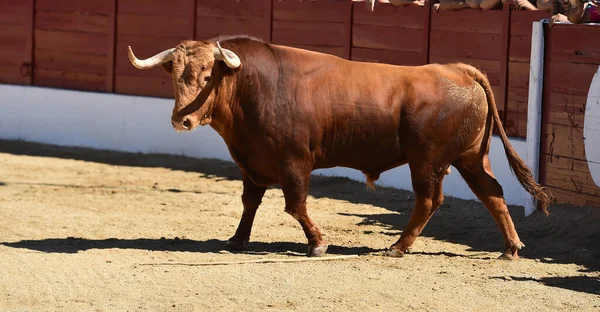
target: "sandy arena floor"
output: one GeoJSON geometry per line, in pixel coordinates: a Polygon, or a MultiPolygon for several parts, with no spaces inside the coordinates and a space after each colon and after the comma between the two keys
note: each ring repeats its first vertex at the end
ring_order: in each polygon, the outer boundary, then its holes
{"type": "Polygon", "coordinates": [[[234,253],[224,250],[225,241],[235,232],[242,210],[240,175],[236,165],[225,162],[172,156],[132,154],[7,141],[0,142],[0,311],[411,311],[600,311],[600,207],[552,206],[550,218],[537,214],[524,219],[521,207],[510,207],[519,234],[526,246],[519,261],[496,260],[503,246],[501,234],[482,203],[448,198],[415,244],[413,253],[401,258],[382,257],[380,252],[398,239],[413,206],[412,192],[381,188],[369,192],[363,184],[340,178],[313,177],[308,202],[310,214],[321,228],[330,244],[329,255],[360,255],[356,258],[315,262],[242,264],[199,266],[202,262],[266,259],[302,259],[306,250],[305,238],[299,224],[283,211],[284,203],[281,189],[269,189],[258,212],[248,252],[234,253]]]}

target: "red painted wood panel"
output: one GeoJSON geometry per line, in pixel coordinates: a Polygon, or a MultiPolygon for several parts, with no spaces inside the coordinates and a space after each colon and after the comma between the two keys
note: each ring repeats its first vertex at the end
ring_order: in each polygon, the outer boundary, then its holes
{"type": "Polygon", "coordinates": [[[62,70],[36,68],[34,72],[34,79],[35,85],[58,88],[94,91],[105,91],[105,75],[93,73],[85,73],[62,70]]]}
{"type": "Polygon", "coordinates": [[[36,49],[45,49],[59,51],[85,53],[95,55],[106,55],[106,34],[87,33],[83,32],[63,31],[47,30],[35,29],[35,43],[36,49]]]}
{"type": "Polygon", "coordinates": [[[74,72],[89,73],[95,73],[106,74],[106,57],[102,55],[93,55],[82,53],[70,52],[42,49],[37,49],[35,54],[34,61],[37,69],[62,70],[74,72]]]}
{"type": "Polygon", "coordinates": [[[198,15],[196,25],[196,40],[203,40],[213,38],[222,35],[246,35],[256,37],[266,41],[270,41],[270,30],[265,25],[266,22],[263,17],[249,18],[201,17],[198,15]],[[213,26],[215,25],[220,25],[217,27],[213,26]]]}
{"type": "Polygon", "coordinates": [[[31,66],[32,58],[32,46],[33,0],[23,0],[19,1],[11,0],[5,0],[0,3],[0,83],[17,84],[30,85],[31,81],[32,70],[31,66]]]}
{"type": "Polygon", "coordinates": [[[348,55],[346,40],[348,36],[347,29],[347,15],[349,11],[349,3],[342,1],[327,1],[323,0],[313,1],[283,0],[273,2],[273,15],[271,37],[273,43],[295,46],[310,46],[325,47],[319,51],[341,51],[338,56],[343,57],[348,55]],[[338,47],[342,49],[329,49],[338,47]]]}
{"type": "Polygon", "coordinates": [[[0,83],[13,84],[17,84],[26,85],[30,84],[30,76],[29,76],[26,68],[19,64],[12,64],[0,63],[0,83]]]}
{"type": "MultiPolygon", "coordinates": [[[[173,16],[188,17],[190,8],[193,8],[194,4],[194,0],[142,0],[144,1],[136,0],[117,0],[118,5],[117,10],[118,14],[131,15],[167,16],[173,16]]],[[[202,0],[198,0],[198,2],[202,2],[202,0]]]]}
{"type": "Polygon", "coordinates": [[[435,30],[431,32],[430,43],[430,56],[448,56],[475,59],[500,60],[502,56],[502,34],[466,33],[453,31],[439,30],[435,30]]]}
{"type": "Polygon", "coordinates": [[[544,86],[545,91],[550,91],[560,93],[587,96],[592,78],[599,65],[597,64],[577,63],[561,61],[557,61],[551,56],[549,60],[549,67],[544,78],[545,79],[544,86]]]}
{"type": "Polygon", "coordinates": [[[366,25],[381,26],[396,27],[408,29],[423,29],[424,7],[409,6],[405,7],[401,7],[390,4],[382,3],[377,3],[377,9],[372,12],[367,10],[364,3],[355,2],[353,5],[353,23],[356,25],[366,25]]]}
{"type": "Polygon", "coordinates": [[[550,18],[551,14],[547,12],[533,11],[511,11],[510,30],[509,61],[529,62],[530,60],[532,25],[534,21],[539,21],[545,18],[550,18]]]}
{"type": "Polygon", "coordinates": [[[27,47],[28,41],[28,34],[29,28],[25,25],[16,25],[0,24],[0,49],[5,50],[13,51],[17,51],[23,53],[27,47]]]}
{"type": "Polygon", "coordinates": [[[556,157],[549,155],[543,155],[543,159],[545,162],[548,174],[546,182],[547,186],[555,187],[577,195],[590,195],[594,197],[594,201],[600,203],[600,188],[596,186],[592,178],[586,161],[562,157],[556,157]]]}
{"type": "Polygon", "coordinates": [[[408,29],[393,27],[386,27],[356,24],[353,28],[353,47],[378,49],[402,51],[421,52],[423,47],[422,41],[423,39],[423,35],[422,30],[408,29]]]}
{"type": "Polygon", "coordinates": [[[18,0],[2,0],[0,3],[0,25],[24,25],[31,22],[24,17],[28,16],[30,8],[28,1],[18,0]]]}
{"type": "Polygon", "coordinates": [[[118,14],[117,19],[117,27],[119,35],[135,35],[168,38],[192,39],[193,37],[194,23],[192,18],[186,17],[182,17],[174,18],[170,16],[156,16],[134,15],[118,14]]]}
{"type": "Polygon", "coordinates": [[[475,10],[463,10],[436,12],[432,8],[431,25],[432,33],[436,33],[439,31],[464,33],[467,34],[491,34],[500,35],[502,34],[503,14],[502,10],[491,10],[487,11],[475,10]]]}
{"type": "Polygon", "coordinates": [[[115,93],[127,94],[173,98],[174,96],[171,77],[165,74],[162,76],[165,78],[159,78],[151,76],[130,76],[117,74],[115,77],[115,93]]]}
{"type": "Polygon", "coordinates": [[[273,20],[278,21],[314,22],[322,22],[324,21],[336,23],[344,23],[346,18],[344,8],[346,4],[345,1],[315,0],[311,1],[289,0],[277,0],[273,2],[273,20]]]}
{"type": "Polygon", "coordinates": [[[240,18],[247,18],[266,17],[270,18],[270,16],[266,16],[266,7],[270,5],[267,0],[196,0],[196,15],[199,17],[217,17],[240,18]]]}
{"type": "Polygon", "coordinates": [[[600,27],[592,25],[577,25],[576,32],[574,30],[573,25],[557,25],[551,28],[551,39],[547,47],[550,54],[550,58],[554,61],[565,61],[577,63],[600,64],[600,27]]]}
{"type": "Polygon", "coordinates": [[[69,0],[36,0],[35,4],[36,6],[36,11],[54,11],[69,12],[87,15],[92,15],[96,14],[103,15],[108,15],[112,9],[112,0],[75,0],[77,1],[69,0]]]}
{"type": "Polygon", "coordinates": [[[69,12],[47,11],[38,11],[36,14],[36,20],[35,25],[36,29],[53,30],[75,31],[93,33],[106,33],[109,23],[108,16],[104,15],[87,15],[69,12]]]}
{"type": "Polygon", "coordinates": [[[369,62],[386,63],[400,65],[411,65],[415,66],[423,64],[423,60],[422,53],[420,52],[401,51],[361,48],[354,47],[352,50],[352,60],[369,62]]]}

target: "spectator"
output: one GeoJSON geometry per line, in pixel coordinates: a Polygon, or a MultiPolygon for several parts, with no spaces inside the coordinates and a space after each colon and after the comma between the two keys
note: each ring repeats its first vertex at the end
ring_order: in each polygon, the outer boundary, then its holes
{"type": "Polygon", "coordinates": [[[591,23],[600,23],[600,6],[597,0],[553,0],[552,7],[552,17],[550,22],[550,26],[556,23],[570,23],[574,24],[591,23]]]}

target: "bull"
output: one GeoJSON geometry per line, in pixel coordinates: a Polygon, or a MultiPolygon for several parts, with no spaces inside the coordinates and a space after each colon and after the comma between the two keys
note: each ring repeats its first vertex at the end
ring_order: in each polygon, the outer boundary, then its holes
{"type": "Polygon", "coordinates": [[[453,165],[471,189],[483,203],[499,227],[506,244],[500,258],[517,259],[519,250],[524,246],[517,233],[503,197],[502,187],[494,177],[488,155],[493,130],[497,129],[511,169],[524,188],[538,200],[538,209],[547,215],[550,196],[533,178],[530,170],[512,147],[502,126],[490,84],[485,74],[470,65],[460,63],[405,66],[352,61],[331,55],[269,43],[247,36],[220,36],[210,40],[198,41],[186,40],[145,60],[139,60],[128,46],[128,58],[137,69],[145,69],[161,66],[172,78],[175,102],[170,120],[176,131],[193,131],[196,127],[209,125],[223,138],[232,158],[241,170],[243,183],[243,212],[236,232],[227,242],[227,248],[243,250],[248,244],[255,215],[267,187],[279,184],[285,197],[285,211],[298,221],[308,241],[308,256],[323,256],[328,246],[319,228],[309,216],[306,203],[311,172],[316,169],[340,166],[356,169],[364,173],[368,187],[372,186],[383,172],[408,163],[415,200],[410,218],[397,241],[386,250],[388,256],[404,256],[443,201],[442,180],[453,165]]]}

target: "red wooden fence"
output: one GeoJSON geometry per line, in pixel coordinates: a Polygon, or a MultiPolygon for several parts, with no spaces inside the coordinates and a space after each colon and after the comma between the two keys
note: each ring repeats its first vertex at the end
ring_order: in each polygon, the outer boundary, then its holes
{"type": "MultiPolygon", "coordinates": [[[[74,1],[54,0],[0,0],[0,83],[24,84],[82,90],[173,98],[172,80],[159,68],[143,71],[135,69],[128,61],[125,48],[131,44],[139,58],[145,58],[187,39],[203,39],[222,34],[246,34],[276,43],[319,51],[354,60],[408,65],[460,61],[475,65],[486,72],[493,87],[505,128],[510,136],[522,138],[526,136],[530,49],[532,22],[551,17],[547,12],[512,11],[507,7],[501,10],[484,11],[468,9],[436,13],[427,2],[425,7],[397,7],[390,4],[378,4],[373,12],[367,11],[364,4],[345,0],[83,0],[74,1]]],[[[600,190],[593,182],[587,168],[584,152],[582,125],[586,94],[592,76],[600,61],[600,27],[579,25],[558,25],[547,30],[541,178],[558,196],[558,201],[582,204],[600,204],[600,190]]]]}
{"type": "Polygon", "coordinates": [[[581,205],[600,205],[600,187],[596,185],[592,179],[587,163],[583,133],[584,117],[588,92],[592,78],[600,63],[600,27],[589,25],[578,25],[577,29],[569,25],[557,25],[547,30],[545,57],[543,107],[541,161],[541,182],[550,187],[559,202],[566,202],[581,205]]]}

